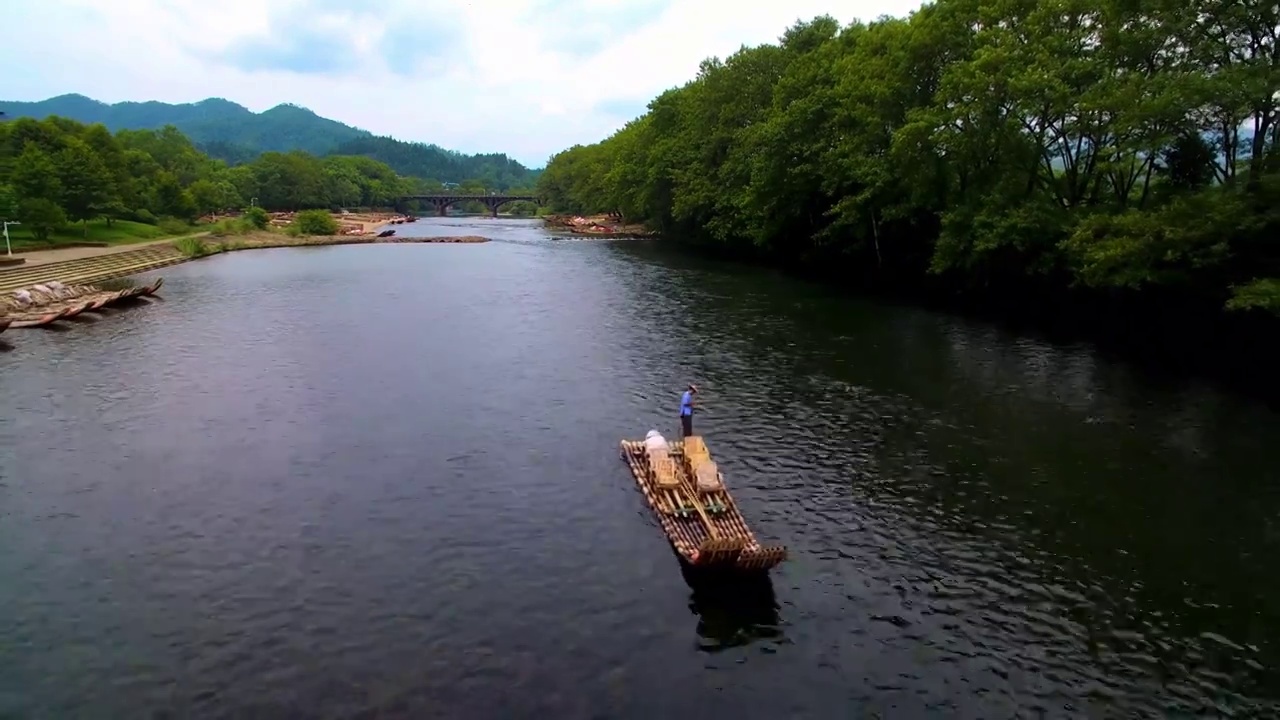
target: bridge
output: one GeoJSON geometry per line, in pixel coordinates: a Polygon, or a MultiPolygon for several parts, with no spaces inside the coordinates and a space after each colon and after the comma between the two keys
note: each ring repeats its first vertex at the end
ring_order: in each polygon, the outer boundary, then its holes
{"type": "Polygon", "coordinates": [[[437,210],[439,215],[444,216],[448,207],[456,203],[471,201],[479,202],[487,207],[496,218],[499,207],[510,202],[525,201],[540,205],[544,202],[540,197],[532,195],[484,194],[462,193],[435,193],[419,195],[407,195],[400,198],[402,203],[410,201],[422,201],[430,204],[437,210]]]}

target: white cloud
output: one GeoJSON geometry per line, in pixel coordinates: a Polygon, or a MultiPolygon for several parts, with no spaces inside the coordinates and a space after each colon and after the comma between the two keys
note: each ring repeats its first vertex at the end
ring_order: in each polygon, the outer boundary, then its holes
{"type": "Polygon", "coordinates": [[[391,0],[366,4],[326,0],[9,0],[6,35],[0,48],[0,99],[37,100],[74,91],[106,102],[153,100],[187,102],[222,96],[258,112],[285,101],[305,106],[324,116],[378,133],[468,152],[505,152],[530,165],[541,166],[549,155],[572,144],[598,141],[639,113],[654,95],[693,78],[702,59],[730,54],[741,46],[772,42],[793,22],[829,13],[843,23],[887,14],[904,15],[920,4],[911,0],[520,0],[476,2],[391,0]]]}

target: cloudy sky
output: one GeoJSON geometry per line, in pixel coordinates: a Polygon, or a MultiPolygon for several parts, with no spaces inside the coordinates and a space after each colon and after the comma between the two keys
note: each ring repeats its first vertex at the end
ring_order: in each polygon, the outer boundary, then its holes
{"type": "Polygon", "coordinates": [[[402,139],[430,142],[465,152],[507,152],[528,165],[541,166],[551,154],[572,144],[595,142],[641,113],[650,98],[693,77],[702,58],[728,55],[741,46],[772,42],[794,21],[829,13],[843,23],[885,15],[905,15],[921,3],[905,0],[421,0],[4,0],[6,32],[0,47],[0,100],[35,100],[74,92],[107,102],[152,100],[191,102],[212,96],[226,97],[257,112],[287,101],[355,126],[402,139]]]}

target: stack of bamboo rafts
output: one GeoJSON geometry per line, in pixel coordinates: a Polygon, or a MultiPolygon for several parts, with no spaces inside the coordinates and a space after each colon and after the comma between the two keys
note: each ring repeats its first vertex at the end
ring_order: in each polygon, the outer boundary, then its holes
{"type": "Polygon", "coordinates": [[[154,294],[164,281],[161,277],[149,285],[116,289],[106,289],[92,285],[65,285],[57,281],[51,281],[13,291],[0,297],[0,323],[6,328],[43,327],[60,320],[154,294]]]}
{"type": "Polygon", "coordinates": [[[756,540],[726,489],[722,476],[700,436],[691,436],[680,442],[668,442],[652,430],[645,441],[621,441],[622,454],[639,486],[677,552],[693,566],[726,566],[744,570],[768,570],[786,559],[787,550],[781,546],[764,547],[756,540]]]}

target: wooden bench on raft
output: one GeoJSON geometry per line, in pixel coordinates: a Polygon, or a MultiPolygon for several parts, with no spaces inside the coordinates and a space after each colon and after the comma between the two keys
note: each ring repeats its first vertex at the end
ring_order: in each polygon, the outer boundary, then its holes
{"type": "MultiPolygon", "coordinates": [[[[688,459],[685,455],[685,467],[679,468],[666,448],[647,449],[646,453],[650,471],[657,489],[657,498],[663,512],[683,518],[698,516],[702,521],[708,537],[704,542],[703,552],[720,553],[736,551],[746,544],[745,540],[732,536],[725,537],[723,530],[714,521],[712,517],[726,512],[727,504],[723,499],[708,495],[698,488],[708,488],[707,478],[709,473],[715,482],[715,494],[724,491],[718,471],[710,460],[700,437],[696,437],[694,451],[701,454],[695,458],[694,471],[690,473],[688,459]],[[711,503],[704,502],[704,494],[711,503]],[[703,479],[700,484],[698,472],[703,479]]],[[[687,437],[685,443],[678,444],[684,454],[688,452],[687,437]]]]}
{"type": "Polygon", "coordinates": [[[650,474],[656,488],[656,496],[663,512],[685,518],[708,508],[702,506],[694,491],[697,485],[693,475],[689,475],[690,481],[684,483],[681,470],[667,447],[653,448],[646,447],[645,452],[650,474]]]}
{"type": "Polygon", "coordinates": [[[702,521],[708,536],[699,549],[699,555],[713,556],[717,555],[732,556],[750,543],[750,538],[739,536],[737,530],[730,525],[723,526],[715,519],[726,514],[730,506],[721,476],[701,436],[688,436],[680,444],[680,454],[683,460],[683,469],[687,482],[683,484],[687,498],[702,521]]]}
{"type": "Polygon", "coordinates": [[[647,461],[652,478],[657,489],[656,496],[663,511],[669,514],[683,515],[687,513],[682,497],[680,479],[675,462],[666,447],[660,448],[646,448],[647,461]]]}
{"type": "Polygon", "coordinates": [[[682,445],[682,454],[687,472],[694,489],[701,498],[705,499],[708,510],[714,514],[723,512],[729,507],[728,499],[725,494],[725,488],[722,475],[713,461],[702,437],[697,435],[684,438],[682,445]]]}

